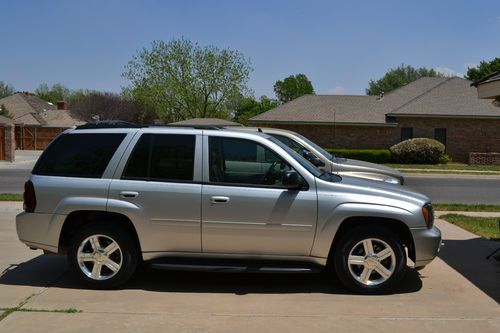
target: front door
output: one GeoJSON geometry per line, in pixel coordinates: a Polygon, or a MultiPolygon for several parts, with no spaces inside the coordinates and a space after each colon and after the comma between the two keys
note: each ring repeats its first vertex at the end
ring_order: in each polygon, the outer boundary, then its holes
{"type": "Polygon", "coordinates": [[[208,157],[204,161],[204,165],[208,170],[208,178],[202,187],[202,252],[219,253],[275,255],[309,255],[312,245],[316,226],[317,208],[315,184],[304,183],[302,190],[286,190],[281,183],[282,175],[291,168],[287,162],[266,146],[251,140],[226,137],[204,136],[205,151],[208,151],[208,157]]]}

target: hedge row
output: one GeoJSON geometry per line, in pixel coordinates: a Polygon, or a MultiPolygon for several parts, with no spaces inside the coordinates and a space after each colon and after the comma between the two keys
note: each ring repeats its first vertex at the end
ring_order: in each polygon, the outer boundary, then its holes
{"type": "Polygon", "coordinates": [[[326,148],[327,151],[336,156],[376,163],[391,163],[391,152],[387,149],[342,149],[326,148]]]}

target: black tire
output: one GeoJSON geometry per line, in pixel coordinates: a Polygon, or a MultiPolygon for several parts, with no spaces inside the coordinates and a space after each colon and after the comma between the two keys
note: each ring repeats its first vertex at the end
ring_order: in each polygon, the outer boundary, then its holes
{"type": "Polygon", "coordinates": [[[392,292],[398,287],[406,272],[406,254],[403,244],[399,237],[390,230],[386,228],[378,226],[361,226],[352,229],[342,236],[336,244],[334,244],[333,259],[334,269],[339,279],[344,286],[355,293],[366,294],[384,294],[392,292]],[[360,256],[365,256],[364,250],[361,250],[359,242],[369,239],[373,239],[374,252],[376,252],[375,247],[383,249],[385,245],[389,246],[393,252],[394,256],[380,261],[376,257],[374,265],[378,265],[379,262],[385,266],[389,267],[389,270],[393,269],[392,273],[385,281],[381,282],[384,278],[375,268],[369,276],[374,278],[374,285],[360,282],[365,265],[351,265],[351,271],[348,262],[348,258],[351,251],[363,251],[360,256]],[[359,273],[359,279],[353,277],[359,273]]]}
{"type": "MultiPolygon", "coordinates": [[[[117,223],[111,223],[107,224],[101,223],[93,223],[82,227],[72,238],[69,245],[67,256],[70,269],[79,277],[80,281],[89,287],[95,289],[113,289],[123,284],[131,278],[135,271],[140,260],[138,247],[135,240],[129,232],[117,223]],[[110,271],[105,280],[97,280],[87,275],[81,267],[78,261],[78,253],[80,245],[89,237],[95,235],[99,235],[100,242],[105,242],[110,239],[118,244],[120,250],[111,255],[117,256],[121,264],[120,268],[115,273],[106,267],[101,269],[110,271]]],[[[89,265],[93,268],[93,262],[90,262],[85,266],[90,270],[89,265]]]]}

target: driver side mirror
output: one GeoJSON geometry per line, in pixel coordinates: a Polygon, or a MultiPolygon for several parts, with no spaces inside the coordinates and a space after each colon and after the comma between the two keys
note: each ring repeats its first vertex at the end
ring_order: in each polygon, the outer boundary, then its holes
{"type": "Polygon", "coordinates": [[[291,170],[284,173],[282,180],[282,183],[284,187],[290,190],[297,189],[299,189],[302,184],[301,179],[299,175],[296,171],[291,170]]]}
{"type": "Polygon", "coordinates": [[[305,158],[315,166],[318,167],[324,167],[325,165],[325,164],[322,160],[315,156],[312,152],[308,151],[304,151],[303,153],[303,157],[305,158]]]}

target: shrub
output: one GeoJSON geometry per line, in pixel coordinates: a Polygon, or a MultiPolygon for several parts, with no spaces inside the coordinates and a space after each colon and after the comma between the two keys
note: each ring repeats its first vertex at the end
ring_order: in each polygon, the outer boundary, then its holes
{"type": "Polygon", "coordinates": [[[438,164],[445,154],[445,146],[437,140],[426,138],[415,138],[413,139],[405,140],[391,147],[390,149],[393,161],[397,163],[410,164],[438,164]]]}
{"type": "Polygon", "coordinates": [[[451,162],[451,157],[449,155],[445,154],[444,154],[440,157],[439,162],[439,164],[446,164],[450,162],[451,162]]]}
{"type": "Polygon", "coordinates": [[[378,163],[389,163],[391,159],[391,152],[386,149],[341,149],[327,148],[326,150],[334,155],[351,159],[355,159],[369,162],[378,163]]]}

